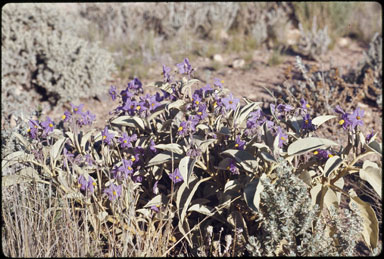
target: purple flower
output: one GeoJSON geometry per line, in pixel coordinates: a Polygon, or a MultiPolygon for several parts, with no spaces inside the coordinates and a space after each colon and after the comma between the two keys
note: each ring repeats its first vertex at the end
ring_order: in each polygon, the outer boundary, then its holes
{"type": "Polygon", "coordinates": [[[80,114],[82,113],[82,109],[84,105],[85,104],[81,104],[78,106],[76,106],[71,103],[72,110],[73,114],[80,114]]]}
{"type": "Polygon", "coordinates": [[[82,191],[87,191],[91,193],[94,191],[94,187],[96,186],[96,183],[90,176],[88,182],[83,175],[80,175],[78,179],[79,186],[82,191]]]}
{"type": "Polygon", "coordinates": [[[228,97],[224,98],[222,98],[222,101],[226,109],[227,110],[231,110],[229,109],[235,110],[238,103],[239,103],[239,99],[233,97],[232,93],[230,93],[230,95],[228,97]]]}
{"type": "Polygon", "coordinates": [[[132,89],[139,92],[143,92],[142,85],[141,81],[137,78],[136,77],[131,81],[129,82],[127,87],[128,89],[132,89]]]}
{"type": "Polygon", "coordinates": [[[235,143],[235,148],[240,149],[238,150],[243,150],[246,142],[241,140],[239,135],[238,137],[237,135],[235,143]]]}
{"type": "Polygon", "coordinates": [[[347,128],[352,125],[352,123],[349,118],[349,114],[345,112],[344,111],[339,105],[337,105],[334,110],[337,113],[341,114],[341,117],[339,121],[339,125],[341,125],[345,130],[349,129],[347,128]]]}
{"type": "Polygon", "coordinates": [[[121,148],[128,148],[132,147],[132,143],[130,142],[135,141],[137,140],[137,135],[135,134],[131,135],[133,136],[128,136],[126,132],[124,132],[122,136],[122,137],[119,138],[119,141],[121,145],[121,148]]]}
{"type": "Polygon", "coordinates": [[[182,121],[179,126],[177,131],[178,135],[180,135],[184,136],[187,132],[188,128],[187,127],[187,123],[186,121],[182,121]]]}
{"type": "Polygon", "coordinates": [[[148,103],[149,107],[150,112],[151,111],[153,111],[161,104],[157,101],[157,97],[154,95],[146,99],[148,103]]]}
{"type": "Polygon", "coordinates": [[[159,212],[160,205],[152,205],[151,208],[153,211],[158,212],[159,212]]]}
{"type": "Polygon", "coordinates": [[[117,95],[116,86],[110,86],[109,93],[109,94],[111,97],[113,101],[117,98],[117,95]]]}
{"type": "Polygon", "coordinates": [[[39,126],[39,122],[35,120],[29,120],[29,126],[30,128],[28,130],[29,133],[32,138],[35,139],[37,138],[37,135],[39,126]]]}
{"type": "Polygon", "coordinates": [[[164,65],[163,66],[162,65],[163,69],[164,82],[166,82],[170,83],[172,81],[171,78],[170,71],[171,73],[171,68],[164,65]]]}
{"type": "Polygon", "coordinates": [[[200,96],[197,94],[193,94],[192,97],[192,102],[194,107],[200,104],[201,100],[200,96]]]}
{"type": "Polygon", "coordinates": [[[236,175],[240,174],[239,169],[238,169],[234,160],[231,160],[228,166],[227,165],[227,170],[232,171],[230,172],[234,175],[236,175]]]}
{"type": "Polygon", "coordinates": [[[127,112],[131,115],[134,115],[136,108],[137,104],[138,105],[136,101],[135,100],[127,99],[126,100],[124,104],[121,108],[123,110],[127,112]]]}
{"type": "Polygon", "coordinates": [[[153,139],[152,140],[151,138],[149,147],[152,152],[156,153],[157,152],[157,148],[156,150],[155,145],[156,145],[153,139]]]}
{"type": "Polygon", "coordinates": [[[300,104],[301,102],[301,108],[305,110],[308,110],[306,109],[310,108],[310,106],[304,98],[301,98],[300,104]]]}
{"type": "Polygon", "coordinates": [[[176,168],[173,173],[169,174],[169,177],[173,182],[175,184],[179,182],[183,181],[183,179],[180,173],[179,168],[176,168]]]}
{"type": "Polygon", "coordinates": [[[119,178],[121,177],[120,173],[122,173],[124,177],[122,178],[126,179],[129,175],[133,174],[133,170],[132,166],[133,162],[131,160],[127,160],[123,159],[122,161],[122,165],[119,167],[114,171],[115,175],[115,178],[119,178]]]}
{"type": "Polygon", "coordinates": [[[123,186],[116,185],[112,183],[111,183],[109,187],[103,191],[108,195],[110,201],[114,201],[115,199],[121,195],[122,187],[123,186]]]}
{"type": "Polygon", "coordinates": [[[278,112],[282,113],[284,112],[288,112],[292,110],[294,108],[290,105],[280,104],[278,104],[276,108],[278,112]]]}
{"type": "Polygon", "coordinates": [[[82,120],[79,120],[78,122],[80,126],[85,125],[91,125],[96,119],[96,115],[91,113],[92,112],[88,111],[84,113],[81,113],[82,120]]]}
{"type": "Polygon", "coordinates": [[[105,143],[109,145],[111,144],[111,140],[113,139],[114,135],[113,133],[109,133],[107,125],[104,130],[102,132],[102,139],[103,143],[105,143]]]}
{"type": "Polygon", "coordinates": [[[197,112],[197,117],[198,115],[199,120],[201,120],[205,119],[208,115],[207,111],[207,107],[206,104],[200,104],[197,112]]]}
{"type": "Polygon", "coordinates": [[[223,87],[224,80],[220,80],[219,78],[214,78],[214,85],[219,87],[221,90],[223,87]]]}
{"type": "Polygon", "coordinates": [[[132,180],[136,183],[141,183],[143,179],[144,178],[140,175],[135,175],[137,176],[132,176],[132,180]]]}
{"type": "Polygon", "coordinates": [[[317,158],[323,162],[324,162],[329,158],[333,157],[332,153],[328,150],[320,149],[318,149],[314,151],[313,154],[315,154],[317,158]]]}
{"type": "Polygon", "coordinates": [[[65,111],[61,118],[64,122],[65,122],[69,121],[72,117],[72,116],[71,112],[67,111],[65,111]]]}
{"type": "Polygon", "coordinates": [[[47,134],[53,131],[54,127],[54,123],[53,122],[50,118],[51,117],[47,117],[47,119],[43,122],[41,124],[44,129],[44,134],[47,134]]]}
{"type": "Polygon", "coordinates": [[[280,126],[278,126],[277,129],[277,134],[279,142],[278,141],[278,146],[280,149],[283,145],[285,141],[286,143],[288,139],[288,135],[284,133],[280,126]]]}
{"type": "Polygon", "coordinates": [[[185,58],[183,63],[181,63],[177,64],[178,69],[180,74],[184,74],[184,73],[188,74],[189,77],[193,69],[192,68],[189,62],[189,59],[187,58],[185,58]]]}
{"type": "Polygon", "coordinates": [[[348,118],[351,123],[352,129],[353,129],[357,126],[363,126],[363,123],[362,118],[364,115],[364,110],[360,110],[359,106],[358,108],[355,109],[355,110],[352,114],[348,115],[348,118]]]}
{"type": "Polygon", "coordinates": [[[312,123],[312,119],[311,121],[310,116],[309,114],[305,114],[304,118],[303,119],[302,127],[300,128],[311,131],[315,130],[315,126],[312,123]]]}
{"type": "Polygon", "coordinates": [[[131,93],[129,88],[127,87],[126,89],[121,91],[120,94],[122,97],[123,103],[127,103],[125,102],[129,99],[133,99],[131,98],[135,95],[132,93],[131,93]]]}

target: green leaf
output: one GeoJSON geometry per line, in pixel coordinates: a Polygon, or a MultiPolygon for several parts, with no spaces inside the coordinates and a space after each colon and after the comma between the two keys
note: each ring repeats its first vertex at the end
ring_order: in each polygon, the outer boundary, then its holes
{"type": "Polygon", "coordinates": [[[229,149],[221,153],[221,155],[226,155],[230,156],[236,160],[244,169],[250,172],[254,172],[254,171],[258,166],[258,164],[255,158],[248,152],[243,150],[229,149]]]}
{"type": "Polygon", "coordinates": [[[359,174],[360,178],[366,181],[371,185],[378,195],[382,198],[382,171],[377,164],[368,160],[366,160],[363,165],[363,169],[360,169],[359,174]]]}
{"type": "MultiPolygon", "coordinates": [[[[157,165],[170,162],[172,161],[172,156],[171,152],[167,151],[160,153],[155,156],[148,162],[147,167],[155,165],[157,165]]],[[[174,159],[181,159],[179,158],[181,157],[176,154],[174,154],[174,159]]]]}
{"type": "Polygon", "coordinates": [[[54,167],[59,156],[61,154],[64,147],[65,141],[68,139],[65,137],[63,137],[56,141],[56,142],[52,147],[50,151],[50,155],[52,167],[54,167]]]}
{"type": "Polygon", "coordinates": [[[261,151],[260,154],[265,161],[273,163],[277,163],[277,162],[273,155],[267,152],[261,151]]]}
{"type": "Polygon", "coordinates": [[[325,122],[329,120],[338,117],[334,115],[325,115],[323,116],[319,116],[313,119],[312,120],[312,124],[318,127],[319,126],[325,122]]]}
{"type": "Polygon", "coordinates": [[[153,206],[165,204],[166,202],[165,196],[161,194],[160,194],[156,196],[149,201],[144,207],[145,208],[147,208],[153,206]]]}
{"type": "Polygon", "coordinates": [[[185,157],[181,159],[178,167],[183,178],[187,185],[187,187],[189,186],[190,176],[192,174],[196,159],[191,160],[190,156],[185,156],[185,157]]]}
{"type": "Polygon", "coordinates": [[[28,147],[29,143],[28,142],[23,136],[16,132],[11,133],[22,143],[25,148],[28,147]]]}
{"type": "Polygon", "coordinates": [[[81,141],[80,145],[82,149],[83,152],[87,151],[86,150],[86,144],[91,136],[96,130],[94,129],[92,129],[84,135],[81,139],[81,141]]]}
{"type": "Polygon", "coordinates": [[[208,206],[200,204],[196,204],[192,205],[192,206],[188,208],[188,212],[194,211],[208,216],[212,216],[214,213],[212,212],[212,208],[211,208],[208,206]]]}
{"type": "Polygon", "coordinates": [[[169,144],[161,144],[155,145],[155,148],[161,149],[167,151],[176,153],[181,155],[181,154],[185,153],[184,152],[180,145],[175,143],[171,143],[169,144]]]}
{"type": "Polygon", "coordinates": [[[135,116],[131,116],[125,115],[124,116],[120,116],[115,119],[111,121],[111,124],[117,125],[126,126],[134,128],[140,127],[143,131],[145,129],[145,125],[143,120],[139,117],[135,116]]]}
{"type": "Polygon", "coordinates": [[[365,147],[369,149],[370,150],[375,152],[381,156],[382,156],[382,144],[377,142],[377,141],[374,140],[374,141],[369,142],[365,147]]]}
{"type": "Polygon", "coordinates": [[[288,150],[287,151],[288,155],[297,155],[302,154],[315,150],[319,148],[322,148],[338,144],[330,140],[321,138],[313,137],[309,137],[302,139],[298,139],[288,146],[288,150]]]}
{"type": "Polygon", "coordinates": [[[250,113],[255,109],[260,106],[261,103],[262,105],[262,102],[255,102],[247,104],[241,108],[237,114],[235,112],[234,119],[235,124],[241,127],[241,125],[245,123],[245,121],[250,113]]]}
{"type": "Polygon", "coordinates": [[[377,247],[377,245],[379,237],[379,224],[376,216],[374,211],[370,205],[366,202],[362,201],[357,195],[353,189],[350,189],[349,192],[351,198],[350,205],[350,206],[353,204],[357,206],[359,211],[359,215],[361,216],[363,220],[362,224],[363,228],[362,233],[364,239],[366,243],[370,248],[371,250],[377,247]]]}
{"type": "Polygon", "coordinates": [[[180,110],[180,109],[185,103],[185,101],[181,99],[178,99],[178,100],[170,102],[170,103],[166,105],[165,109],[168,113],[170,109],[175,108],[180,110]]]}
{"type": "Polygon", "coordinates": [[[327,160],[324,167],[324,176],[328,178],[333,171],[337,170],[340,166],[342,162],[342,160],[338,155],[337,157],[336,155],[332,157],[327,159],[327,160]]]}
{"type": "Polygon", "coordinates": [[[339,202],[339,200],[336,193],[332,189],[327,186],[325,186],[324,189],[324,203],[326,207],[330,210],[331,206],[334,206],[334,208],[338,208],[339,202]]]}
{"type": "Polygon", "coordinates": [[[259,211],[260,207],[260,194],[263,190],[264,188],[260,181],[261,178],[265,178],[266,176],[264,173],[260,178],[256,178],[245,186],[243,195],[246,202],[248,206],[249,207],[255,211],[259,211]]]}
{"type": "Polygon", "coordinates": [[[313,186],[310,191],[311,196],[312,200],[312,205],[316,205],[315,204],[319,205],[320,209],[320,212],[323,208],[324,202],[324,197],[326,189],[322,184],[318,184],[314,186],[313,186]]]}

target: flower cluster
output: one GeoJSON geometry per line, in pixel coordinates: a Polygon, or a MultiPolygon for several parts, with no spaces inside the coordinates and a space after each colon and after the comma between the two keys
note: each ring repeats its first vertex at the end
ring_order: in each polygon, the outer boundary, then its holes
{"type": "Polygon", "coordinates": [[[362,119],[364,115],[364,110],[361,110],[358,106],[351,114],[344,112],[344,110],[338,105],[337,105],[334,110],[336,113],[340,114],[339,124],[344,130],[348,130],[352,131],[353,130],[358,126],[363,126],[364,124],[362,120],[362,119]]]}

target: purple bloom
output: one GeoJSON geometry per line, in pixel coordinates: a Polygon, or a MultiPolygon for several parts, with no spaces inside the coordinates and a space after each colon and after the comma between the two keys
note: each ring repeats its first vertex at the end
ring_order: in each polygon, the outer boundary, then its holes
{"type": "Polygon", "coordinates": [[[171,73],[171,68],[164,65],[163,66],[163,70],[164,82],[168,82],[169,84],[172,80],[171,79],[170,71],[171,73]]]}
{"type": "Polygon", "coordinates": [[[277,129],[277,135],[279,140],[278,145],[279,149],[280,148],[283,146],[284,142],[286,142],[288,139],[288,135],[284,133],[280,126],[278,126],[277,129]]]}
{"type": "Polygon", "coordinates": [[[221,90],[223,87],[224,80],[220,80],[219,78],[214,78],[214,85],[219,87],[221,90]]]}
{"type": "Polygon", "coordinates": [[[112,183],[111,183],[109,187],[104,191],[108,196],[110,201],[114,201],[115,199],[121,195],[122,187],[123,186],[116,185],[112,183]]]}
{"type": "Polygon", "coordinates": [[[310,108],[310,106],[304,98],[301,98],[300,104],[301,102],[301,108],[305,110],[308,110],[306,109],[310,108]]]}
{"type": "Polygon", "coordinates": [[[355,109],[355,110],[352,114],[348,115],[348,118],[351,123],[352,129],[353,129],[357,126],[363,126],[363,123],[362,118],[364,115],[364,110],[360,110],[359,106],[358,108],[355,109]]]}
{"type": "Polygon", "coordinates": [[[183,179],[180,173],[179,168],[176,168],[172,174],[169,174],[169,178],[173,181],[173,183],[177,184],[176,183],[183,181],[183,179]]]}
{"type": "Polygon", "coordinates": [[[157,148],[156,150],[155,145],[156,145],[153,139],[152,140],[151,138],[149,147],[152,152],[156,153],[157,152],[157,148]]]}
{"type": "Polygon", "coordinates": [[[180,74],[184,74],[184,73],[188,74],[189,77],[193,69],[192,68],[188,58],[185,58],[183,63],[181,63],[177,64],[178,69],[180,74]]]}
{"type": "Polygon", "coordinates": [[[227,110],[231,110],[229,109],[235,110],[238,103],[239,103],[239,99],[233,97],[232,93],[229,93],[231,94],[227,97],[222,99],[222,101],[226,109],[227,110]]]}
{"type": "Polygon", "coordinates": [[[81,104],[78,106],[76,106],[71,103],[72,110],[73,114],[80,114],[82,113],[82,109],[84,105],[85,104],[81,104]]]}
{"type": "Polygon", "coordinates": [[[126,100],[124,104],[121,109],[129,113],[130,115],[134,115],[135,109],[136,111],[136,106],[138,105],[136,101],[135,100],[127,99],[126,100]]]}
{"type": "Polygon", "coordinates": [[[137,140],[137,136],[138,135],[134,134],[130,137],[131,136],[128,136],[126,132],[124,132],[122,137],[119,138],[119,141],[121,145],[121,148],[128,148],[132,147],[132,146],[131,142],[137,140]]]}
{"type": "Polygon", "coordinates": [[[309,114],[305,114],[304,118],[303,119],[302,127],[300,128],[311,131],[315,130],[315,126],[312,123],[312,119],[311,121],[310,116],[309,114]]]}
{"type": "Polygon", "coordinates": [[[131,93],[129,88],[127,87],[126,89],[121,91],[120,94],[122,97],[123,103],[126,103],[127,100],[130,99],[128,100],[133,99],[131,98],[135,95],[132,93],[131,93]]]}
{"type": "Polygon", "coordinates": [[[132,180],[136,183],[141,183],[143,179],[144,178],[140,175],[135,175],[137,176],[132,176],[132,180]]]}
{"type": "Polygon", "coordinates": [[[96,183],[90,176],[88,182],[83,175],[80,175],[78,179],[79,186],[82,191],[87,191],[91,193],[94,191],[94,187],[96,186],[96,183]]]}
{"type": "Polygon", "coordinates": [[[180,135],[184,136],[187,132],[188,128],[187,127],[187,123],[186,121],[182,121],[179,126],[177,132],[180,135]]]}
{"type": "Polygon", "coordinates": [[[30,128],[28,130],[29,133],[32,138],[35,139],[37,138],[37,135],[39,126],[39,122],[35,120],[29,120],[29,126],[30,128]]]}
{"type": "Polygon", "coordinates": [[[71,112],[67,111],[65,111],[61,118],[64,122],[66,122],[70,120],[72,116],[71,112]]]}
{"type": "Polygon", "coordinates": [[[239,135],[238,137],[237,135],[235,143],[235,148],[240,149],[238,150],[243,150],[246,142],[241,140],[239,135]]]}
{"type": "Polygon", "coordinates": [[[143,92],[142,85],[141,81],[137,78],[135,77],[133,80],[128,83],[127,89],[132,89],[139,92],[143,92]]]}
{"type": "Polygon", "coordinates": [[[111,140],[113,139],[114,135],[113,133],[109,133],[107,125],[104,130],[102,132],[102,139],[103,143],[105,143],[109,145],[111,144],[111,140]]]}
{"type": "Polygon", "coordinates": [[[119,168],[118,166],[116,173],[119,175],[116,175],[116,178],[120,178],[118,177],[120,176],[118,172],[124,173],[123,174],[124,178],[126,178],[130,175],[133,174],[133,170],[132,166],[133,162],[131,160],[127,160],[123,159],[122,162],[122,164],[119,168]]]}
{"type": "Polygon", "coordinates": [[[154,111],[160,104],[157,100],[157,97],[154,95],[146,99],[149,105],[149,109],[150,111],[154,111]]]}
{"type": "Polygon", "coordinates": [[[227,170],[232,171],[230,172],[234,175],[236,175],[240,174],[239,169],[238,169],[234,160],[231,160],[228,166],[227,165],[227,170]]]}
{"type": "Polygon", "coordinates": [[[317,158],[323,162],[324,162],[329,158],[333,157],[332,153],[328,150],[320,149],[318,149],[313,152],[316,156],[317,158]]]}
{"type": "Polygon", "coordinates": [[[81,113],[82,120],[80,120],[77,122],[81,125],[79,126],[86,125],[91,125],[96,119],[96,115],[91,113],[92,112],[88,111],[84,113],[81,113]]]}
{"type": "Polygon", "coordinates": [[[54,123],[53,122],[50,118],[51,117],[47,117],[46,121],[42,122],[41,124],[44,129],[44,133],[47,134],[53,131],[54,127],[54,123]]]}
{"type": "Polygon", "coordinates": [[[347,128],[352,125],[352,123],[349,118],[349,114],[343,111],[343,109],[338,105],[337,105],[334,110],[337,113],[341,114],[341,117],[339,121],[339,125],[341,125],[345,130],[349,129],[347,128]]]}
{"type": "Polygon", "coordinates": [[[151,209],[156,212],[159,212],[160,205],[155,205],[151,206],[151,209]]]}
{"type": "Polygon", "coordinates": [[[294,108],[290,105],[280,104],[278,104],[276,108],[278,112],[282,113],[283,112],[288,112],[292,110],[294,108]]]}
{"type": "Polygon", "coordinates": [[[201,99],[199,95],[197,94],[193,94],[192,96],[192,100],[193,106],[199,105],[201,101],[201,99]]]}
{"type": "Polygon", "coordinates": [[[109,93],[109,94],[111,97],[113,101],[117,98],[117,95],[116,86],[110,86],[109,93]]]}
{"type": "Polygon", "coordinates": [[[197,112],[197,117],[198,115],[199,120],[201,120],[205,119],[208,115],[207,111],[207,107],[206,104],[200,104],[197,112]]]}

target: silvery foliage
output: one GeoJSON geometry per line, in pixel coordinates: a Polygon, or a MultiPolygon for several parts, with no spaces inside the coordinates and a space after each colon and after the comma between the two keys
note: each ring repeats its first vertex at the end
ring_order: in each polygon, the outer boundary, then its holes
{"type": "Polygon", "coordinates": [[[111,73],[114,69],[114,65],[108,52],[78,37],[77,30],[81,23],[72,16],[61,12],[59,6],[52,4],[8,4],[3,8],[2,23],[2,95],[3,99],[2,110],[9,110],[7,106],[3,106],[3,101],[7,104],[18,102],[29,103],[31,99],[30,95],[35,91],[46,92],[48,97],[54,97],[54,101],[78,100],[78,98],[94,96],[103,92],[106,81],[111,78],[111,73]],[[25,91],[29,91],[28,96],[25,91]],[[22,96],[27,96],[25,100],[22,96]]]}
{"type": "Polygon", "coordinates": [[[316,60],[327,52],[329,44],[332,42],[328,34],[326,25],[323,29],[317,29],[316,15],[314,16],[312,26],[312,31],[305,32],[301,23],[299,23],[299,28],[301,35],[298,43],[296,47],[297,52],[304,55],[316,60]]]}
{"type": "Polygon", "coordinates": [[[261,221],[262,230],[259,235],[250,237],[246,248],[251,256],[277,256],[281,255],[298,256],[339,256],[352,255],[361,229],[361,220],[355,211],[344,210],[343,215],[334,209],[330,214],[330,219],[327,219],[320,213],[318,205],[312,205],[311,199],[307,185],[303,181],[293,174],[293,168],[282,162],[276,172],[276,180],[272,181],[268,178],[261,180],[264,188],[261,194],[261,202],[263,205],[261,221]],[[327,233],[329,225],[334,229],[334,239],[327,233]]]}

